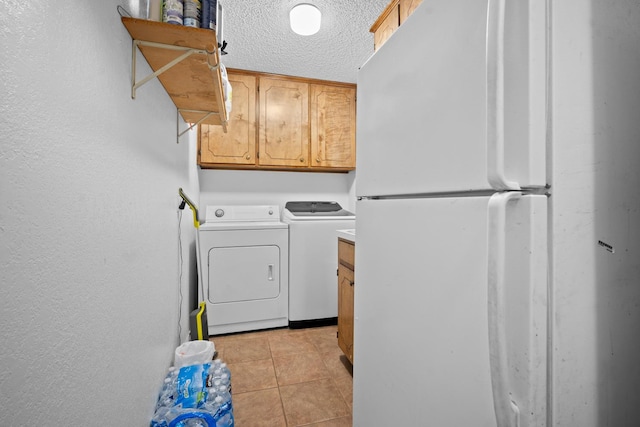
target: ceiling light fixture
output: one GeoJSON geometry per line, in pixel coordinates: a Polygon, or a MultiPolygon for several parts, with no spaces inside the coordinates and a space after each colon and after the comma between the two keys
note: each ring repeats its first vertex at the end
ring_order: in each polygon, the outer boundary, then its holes
{"type": "Polygon", "coordinates": [[[290,14],[290,25],[292,30],[297,34],[306,36],[315,34],[319,31],[321,22],[321,13],[319,9],[313,5],[309,4],[298,4],[291,9],[290,14]]]}

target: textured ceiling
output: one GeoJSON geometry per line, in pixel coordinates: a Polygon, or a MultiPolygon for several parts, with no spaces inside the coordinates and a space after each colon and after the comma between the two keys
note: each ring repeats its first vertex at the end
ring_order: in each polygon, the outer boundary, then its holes
{"type": "Polygon", "coordinates": [[[373,52],[373,37],[369,29],[386,6],[390,0],[223,0],[224,12],[224,39],[228,45],[225,51],[229,53],[221,58],[226,67],[336,81],[356,83],[358,69],[373,52]],[[294,33],[289,26],[289,10],[298,3],[312,3],[322,12],[322,22],[320,31],[313,36],[301,36],[294,33]]]}

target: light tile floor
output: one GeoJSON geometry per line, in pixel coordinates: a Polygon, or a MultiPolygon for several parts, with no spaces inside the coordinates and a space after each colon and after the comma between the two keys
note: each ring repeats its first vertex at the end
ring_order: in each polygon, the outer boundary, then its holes
{"type": "Polygon", "coordinates": [[[293,330],[281,329],[211,337],[218,352],[217,357],[227,363],[231,373],[235,422],[237,427],[291,427],[306,426],[329,427],[344,427],[352,425],[352,367],[338,346],[336,336],[337,326],[293,330]]]}

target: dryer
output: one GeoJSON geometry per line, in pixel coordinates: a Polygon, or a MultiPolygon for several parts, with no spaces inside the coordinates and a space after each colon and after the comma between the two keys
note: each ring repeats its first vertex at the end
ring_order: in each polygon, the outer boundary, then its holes
{"type": "Polygon", "coordinates": [[[202,277],[199,287],[199,299],[206,302],[209,334],[213,335],[286,326],[288,325],[288,225],[280,221],[280,211],[278,206],[270,205],[254,206],[207,206],[205,221],[199,228],[198,235],[200,269],[202,277]]]}

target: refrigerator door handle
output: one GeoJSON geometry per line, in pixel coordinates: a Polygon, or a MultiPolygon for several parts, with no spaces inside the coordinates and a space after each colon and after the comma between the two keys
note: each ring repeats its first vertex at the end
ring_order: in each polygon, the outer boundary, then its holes
{"type": "Polygon", "coordinates": [[[520,413],[517,403],[513,401],[509,379],[508,352],[507,347],[505,286],[506,264],[506,228],[507,224],[506,213],[508,202],[521,198],[522,192],[513,192],[496,193],[489,200],[488,209],[488,326],[491,379],[495,413],[498,427],[520,427],[520,413]]]}
{"type": "Polygon", "coordinates": [[[505,174],[505,130],[504,89],[505,83],[504,76],[505,6],[506,0],[490,0],[488,5],[486,39],[487,113],[487,178],[490,185],[497,190],[520,190],[521,188],[518,182],[508,180],[505,174]]]}

